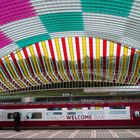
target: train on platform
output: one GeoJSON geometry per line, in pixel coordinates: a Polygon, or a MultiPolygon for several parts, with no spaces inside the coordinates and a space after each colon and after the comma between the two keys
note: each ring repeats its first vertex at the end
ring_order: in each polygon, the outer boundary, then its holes
{"type": "Polygon", "coordinates": [[[140,103],[107,103],[103,104],[103,103],[98,104],[90,103],[79,103],[75,104],[70,103],[60,104],[53,103],[51,104],[8,104],[2,104],[0,107],[0,127],[1,129],[14,127],[14,112],[19,112],[21,116],[21,127],[24,128],[77,128],[139,128],[140,126],[140,103]]]}

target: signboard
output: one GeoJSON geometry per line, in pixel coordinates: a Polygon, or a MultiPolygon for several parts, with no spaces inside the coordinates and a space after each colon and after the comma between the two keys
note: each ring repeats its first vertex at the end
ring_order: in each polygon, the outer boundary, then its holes
{"type": "Polygon", "coordinates": [[[82,110],[76,110],[72,111],[71,109],[71,111],[67,110],[55,111],[47,111],[46,114],[46,120],[126,120],[130,119],[130,109],[131,108],[127,107],[124,109],[111,109],[107,107],[102,108],[104,109],[98,110],[87,110],[89,109],[85,110],[86,109],[82,110]]]}

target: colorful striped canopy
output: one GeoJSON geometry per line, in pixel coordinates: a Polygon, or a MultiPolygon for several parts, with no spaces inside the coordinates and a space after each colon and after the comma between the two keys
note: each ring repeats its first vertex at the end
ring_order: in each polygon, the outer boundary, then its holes
{"type": "Polygon", "coordinates": [[[115,83],[121,83],[131,85],[139,85],[140,81],[140,48],[139,44],[140,36],[140,0],[0,0],[0,23],[1,27],[0,34],[0,91],[2,92],[45,84],[61,82],[80,81],[105,81],[115,83]]]}

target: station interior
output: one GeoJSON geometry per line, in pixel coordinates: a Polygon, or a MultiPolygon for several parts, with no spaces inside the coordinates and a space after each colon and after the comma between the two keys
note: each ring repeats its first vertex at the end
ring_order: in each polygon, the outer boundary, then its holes
{"type": "Polygon", "coordinates": [[[106,138],[117,139],[128,138],[126,139],[140,138],[140,0],[0,0],[0,139],[25,139],[37,138],[52,139],[77,139],[106,138]],[[17,117],[19,114],[19,123],[17,123],[17,117]]]}

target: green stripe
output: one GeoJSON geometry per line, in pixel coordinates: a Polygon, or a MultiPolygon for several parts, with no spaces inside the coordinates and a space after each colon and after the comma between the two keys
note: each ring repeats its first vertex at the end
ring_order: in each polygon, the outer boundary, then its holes
{"type": "Polygon", "coordinates": [[[83,21],[82,12],[67,12],[63,13],[57,13],[49,14],[41,15],[40,18],[46,28],[49,33],[56,32],[72,31],[83,31],[84,29],[83,25],[83,21]]]}
{"type": "Polygon", "coordinates": [[[20,48],[21,48],[34,44],[34,43],[46,40],[50,39],[50,38],[49,34],[43,34],[35,36],[34,36],[27,38],[26,38],[22,40],[17,41],[16,43],[19,47],[20,48]]]}
{"type": "Polygon", "coordinates": [[[132,8],[133,0],[88,0],[90,1],[85,0],[81,0],[82,10],[84,12],[95,13],[106,14],[118,16],[124,17],[128,17],[131,9],[132,8]]]}

